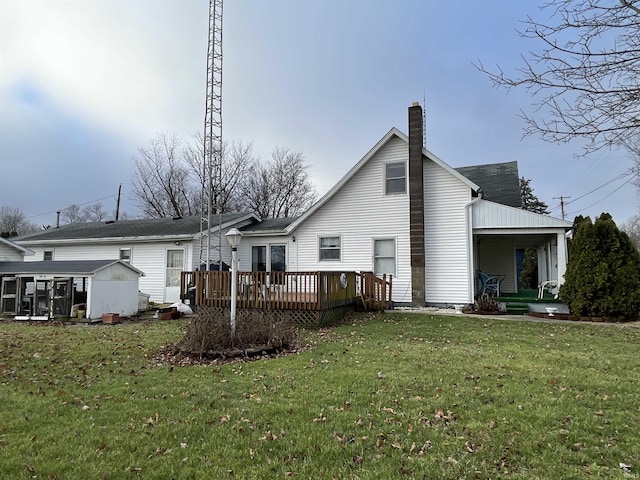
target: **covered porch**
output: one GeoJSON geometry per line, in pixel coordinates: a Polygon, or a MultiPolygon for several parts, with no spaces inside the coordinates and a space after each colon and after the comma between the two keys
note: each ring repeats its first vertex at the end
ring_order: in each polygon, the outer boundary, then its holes
{"type": "Polygon", "coordinates": [[[475,273],[474,292],[476,296],[482,293],[482,282],[480,278],[480,272],[497,279],[499,284],[497,290],[498,295],[505,294],[517,294],[522,288],[519,281],[525,250],[535,250],[537,259],[537,286],[550,281],[557,282],[557,287],[563,283],[568,259],[568,252],[566,235],[572,226],[571,222],[515,208],[480,200],[473,207],[472,251],[473,269],[475,273]]]}

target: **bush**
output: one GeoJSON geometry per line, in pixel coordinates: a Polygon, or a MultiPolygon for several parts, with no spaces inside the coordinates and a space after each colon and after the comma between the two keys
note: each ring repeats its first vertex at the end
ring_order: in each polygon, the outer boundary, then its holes
{"type": "Polygon", "coordinates": [[[492,297],[487,294],[483,294],[483,295],[477,298],[475,305],[475,310],[481,312],[499,312],[499,304],[497,300],[493,297],[492,297]]]}
{"type": "Polygon", "coordinates": [[[619,230],[609,214],[602,214],[593,224],[590,218],[577,217],[574,222],[573,233],[564,285],[560,287],[559,296],[562,301],[568,304],[574,314],[584,316],[609,317],[619,319],[634,320],[640,316],[640,253],[633,246],[627,234],[619,230]]]}
{"type": "Polygon", "coordinates": [[[526,249],[524,255],[520,277],[520,287],[524,289],[533,289],[537,288],[538,282],[538,268],[537,251],[534,249],[526,249]]]}
{"type": "Polygon", "coordinates": [[[199,355],[216,353],[223,354],[232,350],[245,350],[257,348],[285,349],[293,345],[297,339],[297,330],[291,321],[285,318],[281,311],[269,310],[238,310],[236,317],[236,331],[235,338],[231,339],[230,314],[228,309],[209,307],[199,307],[198,311],[187,328],[184,336],[178,345],[179,350],[186,353],[199,355]]]}

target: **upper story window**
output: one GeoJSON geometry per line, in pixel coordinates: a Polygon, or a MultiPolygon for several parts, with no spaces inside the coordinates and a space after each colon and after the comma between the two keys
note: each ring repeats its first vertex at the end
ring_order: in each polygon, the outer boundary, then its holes
{"type": "Polygon", "coordinates": [[[43,260],[46,261],[52,261],[53,259],[53,250],[44,250],[43,256],[43,260]]]}
{"type": "Polygon", "coordinates": [[[120,256],[120,260],[126,263],[130,263],[131,259],[131,249],[129,248],[121,248],[119,258],[120,256]]]}
{"type": "Polygon", "coordinates": [[[406,193],[406,166],[405,162],[400,162],[396,163],[389,163],[385,164],[385,195],[406,193]]]}
{"type": "Polygon", "coordinates": [[[330,236],[325,237],[319,237],[319,260],[340,260],[341,256],[341,240],[339,236],[330,236]]]}

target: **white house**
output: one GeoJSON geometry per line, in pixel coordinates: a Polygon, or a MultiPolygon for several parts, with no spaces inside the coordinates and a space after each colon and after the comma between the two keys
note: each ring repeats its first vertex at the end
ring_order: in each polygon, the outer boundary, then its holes
{"type": "MultiPolygon", "coordinates": [[[[520,209],[517,163],[511,162],[454,169],[423,146],[422,108],[415,104],[409,108],[409,136],[394,127],[325,195],[299,218],[261,220],[251,214],[226,214],[211,230],[212,245],[218,245],[215,257],[230,265],[231,251],[223,235],[232,227],[239,228],[244,235],[238,249],[239,270],[296,271],[369,271],[393,276],[393,300],[397,303],[450,305],[472,303],[478,292],[478,272],[482,271],[500,277],[502,292],[517,292],[519,259],[525,248],[538,249],[539,281],[556,280],[562,282],[567,260],[566,234],[572,223],[520,209]]],[[[89,224],[73,224],[18,238],[18,244],[35,252],[32,260],[93,259],[115,258],[128,262],[145,273],[139,287],[155,301],[175,301],[179,293],[179,271],[198,268],[201,249],[200,217],[176,219],[148,219],[89,224]]]]}
{"type": "Polygon", "coordinates": [[[453,169],[422,145],[422,108],[415,103],[409,110],[409,137],[393,127],[323,198],[298,218],[250,224],[240,229],[245,234],[238,250],[240,269],[250,265],[252,269],[303,271],[329,270],[338,271],[360,270],[393,275],[393,301],[402,303],[451,305],[472,303],[478,291],[477,275],[480,270],[501,278],[501,292],[516,292],[518,287],[518,257],[527,248],[537,249],[539,258],[539,281],[563,280],[567,259],[566,234],[572,223],[520,209],[520,194],[516,162],[453,169]]]}

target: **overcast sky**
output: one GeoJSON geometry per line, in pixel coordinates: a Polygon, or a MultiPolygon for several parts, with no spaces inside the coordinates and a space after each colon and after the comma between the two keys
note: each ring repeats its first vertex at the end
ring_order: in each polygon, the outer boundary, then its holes
{"type": "MultiPolygon", "coordinates": [[[[528,109],[532,100],[526,92],[494,90],[488,79],[471,64],[477,60],[512,71],[519,65],[520,54],[537,46],[518,37],[514,30],[527,14],[538,15],[535,1],[343,0],[226,0],[224,7],[223,48],[223,138],[253,142],[255,154],[266,161],[275,145],[302,151],[319,194],[323,194],[393,126],[407,133],[407,109],[413,101],[427,102],[427,148],[453,167],[518,160],[520,175],[530,179],[535,194],[550,206],[553,216],[560,216],[558,196],[567,197],[566,218],[610,212],[618,225],[640,211],[640,196],[625,174],[633,162],[624,151],[604,151],[583,159],[574,157],[582,151],[579,144],[557,145],[522,137],[523,122],[516,116],[520,109],[528,109]]],[[[133,163],[138,147],[146,145],[156,132],[174,132],[185,139],[204,128],[208,0],[0,0],[0,206],[20,207],[34,224],[55,224],[55,212],[72,204],[84,205],[99,200],[107,211],[114,211],[119,184],[123,189],[122,211],[138,216],[130,198],[133,163]]]]}

